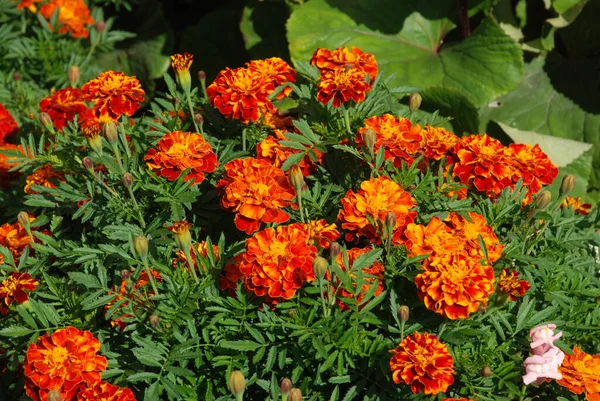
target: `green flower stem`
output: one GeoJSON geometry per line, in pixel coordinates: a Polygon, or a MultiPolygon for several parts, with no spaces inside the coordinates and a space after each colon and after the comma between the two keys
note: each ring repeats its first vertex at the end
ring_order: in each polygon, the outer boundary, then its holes
{"type": "Polygon", "coordinates": [[[323,289],[323,279],[321,278],[319,278],[319,287],[321,300],[323,311],[324,317],[329,317],[330,313],[330,309],[327,306],[325,300],[323,289]]]}
{"type": "Polygon", "coordinates": [[[155,295],[159,295],[158,289],[155,282],[154,278],[151,273],[148,262],[148,260],[147,256],[146,256],[142,258],[145,270],[147,274],[155,295]]]}
{"type": "Polygon", "coordinates": [[[111,146],[115,155],[116,160],[119,167],[122,175],[126,173],[126,171],[122,162],[122,158],[117,144],[111,144],[111,146]]]}
{"type": "Polygon", "coordinates": [[[146,228],[146,224],[140,207],[134,195],[132,188],[128,186],[126,187],[134,205],[138,213],[138,219],[141,225],[144,230],[146,228]]]}
{"type": "Polygon", "coordinates": [[[206,88],[206,84],[205,79],[202,79],[200,80],[202,92],[205,99],[208,100],[208,97],[206,88]]]}
{"type": "Polygon", "coordinates": [[[245,151],[247,150],[247,146],[246,142],[247,142],[246,134],[246,130],[245,127],[242,131],[242,147],[243,151],[245,151]]]}
{"type": "Polygon", "coordinates": [[[186,95],[188,106],[190,113],[196,132],[203,135],[204,134],[203,132],[198,126],[195,120],[194,115],[194,111],[191,99],[191,96],[189,92],[187,92],[186,95]]]}
{"type": "Polygon", "coordinates": [[[192,261],[190,249],[183,249],[184,253],[186,257],[186,260],[188,263],[189,268],[196,283],[199,283],[199,279],[194,265],[192,261]]]}
{"type": "Polygon", "coordinates": [[[299,207],[301,222],[304,223],[305,223],[304,213],[302,199],[302,189],[300,188],[296,188],[297,196],[297,202],[299,207]]]}
{"type": "Polygon", "coordinates": [[[109,186],[102,180],[100,178],[97,174],[93,169],[89,169],[89,170],[92,175],[96,180],[99,184],[109,191],[112,195],[118,198],[119,196],[117,192],[109,186]]]}

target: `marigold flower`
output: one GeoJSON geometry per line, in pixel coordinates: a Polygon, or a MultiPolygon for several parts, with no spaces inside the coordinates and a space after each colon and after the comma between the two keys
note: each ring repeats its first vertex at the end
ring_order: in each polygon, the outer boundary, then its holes
{"type": "Polygon", "coordinates": [[[91,387],[83,390],[77,395],[77,401],[136,401],[134,394],[129,388],[122,388],[104,381],[100,381],[91,387]]]}
{"type": "Polygon", "coordinates": [[[9,311],[10,305],[16,301],[17,305],[29,300],[26,291],[32,291],[40,284],[37,280],[33,279],[29,273],[25,273],[13,272],[9,277],[0,282],[0,313],[5,316],[9,311]]]}
{"type": "Polygon", "coordinates": [[[5,139],[14,135],[18,130],[18,125],[15,119],[5,107],[0,103],[0,145],[5,144],[5,139]]]}
{"type": "Polygon", "coordinates": [[[518,280],[520,273],[514,270],[510,270],[504,267],[500,274],[497,289],[508,296],[510,300],[515,301],[519,297],[523,297],[527,290],[531,287],[530,283],[526,280],[518,280]]]}
{"type": "Polygon", "coordinates": [[[18,163],[16,162],[14,157],[5,155],[2,151],[20,150],[23,155],[24,153],[23,149],[21,145],[16,145],[8,143],[0,143],[0,188],[4,188],[8,186],[10,182],[18,178],[19,174],[18,172],[10,172],[9,170],[16,166],[18,163]]]}
{"type": "Polygon", "coordinates": [[[339,238],[340,234],[335,223],[329,224],[323,219],[318,220],[312,220],[305,224],[304,226],[308,233],[310,238],[310,244],[316,246],[321,249],[328,249],[331,243],[335,241],[339,238]]]}
{"type": "MultiPolygon", "coordinates": [[[[357,305],[361,303],[365,295],[370,289],[377,279],[377,288],[374,293],[373,297],[380,295],[384,288],[384,267],[379,261],[375,261],[371,266],[367,266],[361,269],[363,274],[363,284],[360,293],[355,297],[353,293],[343,288],[341,282],[337,279],[333,280],[332,285],[332,291],[336,293],[338,297],[337,305],[342,309],[349,309],[341,298],[356,298],[357,305]]],[[[353,266],[358,257],[373,250],[369,248],[353,248],[346,251],[350,268],[346,267],[344,263],[343,255],[339,254],[336,259],[338,266],[344,271],[348,271],[351,278],[353,278],[353,285],[356,289],[357,284],[354,280],[356,279],[356,272],[353,266]]],[[[368,303],[359,306],[360,310],[365,307],[368,303]]],[[[331,281],[331,277],[327,273],[327,279],[331,281]]]]}
{"type": "Polygon", "coordinates": [[[166,228],[173,233],[176,242],[181,250],[185,251],[190,249],[192,240],[190,230],[192,223],[184,220],[175,222],[170,226],[166,228]]]}
{"type": "Polygon", "coordinates": [[[417,288],[419,297],[428,309],[451,319],[467,318],[469,314],[478,310],[480,306],[487,306],[489,296],[494,290],[493,284],[495,280],[493,269],[489,266],[484,266],[476,259],[467,255],[455,253],[432,258],[425,266],[425,271],[415,277],[415,284],[417,288]]]}
{"type": "Polygon", "coordinates": [[[361,146],[365,146],[364,134],[371,129],[376,135],[376,139],[374,147],[374,153],[378,153],[382,146],[384,150],[384,159],[392,161],[395,167],[401,168],[403,160],[410,166],[419,153],[422,153],[425,142],[425,138],[422,128],[418,125],[413,125],[407,118],[399,118],[389,114],[385,114],[382,116],[374,116],[365,120],[363,127],[359,129],[356,138],[357,145],[361,146]]]}
{"type": "Polygon", "coordinates": [[[48,164],[39,168],[26,178],[26,185],[24,188],[24,192],[27,194],[32,194],[37,193],[31,189],[31,185],[40,185],[49,188],[56,188],[56,185],[50,180],[55,180],[64,181],[63,175],[54,171],[52,165],[48,164]]]}
{"type": "Polygon", "coordinates": [[[217,186],[222,192],[221,204],[224,209],[237,213],[234,220],[236,228],[249,234],[259,230],[261,222],[281,224],[289,220],[289,215],[282,210],[285,206],[292,206],[295,193],[287,177],[283,171],[273,166],[265,160],[250,158],[237,159],[225,164],[225,177],[218,182],[217,186]]]}
{"type": "Polygon", "coordinates": [[[175,54],[171,56],[171,65],[175,71],[177,80],[187,94],[189,94],[191,87],[191,75],[189,69],[193,61],[193,55],[187,52],[183,54],[175,54]]]}
{"type": "Polygon", "coordinates": [[[390,361],[390,366],[394,383],[398,384],[402,382],[410,385],[413,393],[437,394],[445,391],[454,381],[453,359],[445,344],[441,343],[436,336],[425,333],[415,332],[404,338],[398,347],[390,351],[394,354],[390,361]]]}
{"type": "Polygon", "coordinates": [[[49,390],[59,390],[63,401],[72,401],[76,399],[76,395],[80,390],[91,387],[102,380],[100,373],[107,369],[107,358],[96,354],[101,349],[100,342],[88,331],[82,331],[70,326],[64,329],[57,330],[51,335],[46,334],[38,338],[36,342],[29,345],[24,361],[25,383],[25,393],[35,401],[46,400],[49,390]]]}
{"type": "MultiPolygon", "coordinates": [[[[199,255],[203,258],[208,259],[209,255],[208,250],[208,245],[206,241],[203,241],[198,243],[190,248],[190,255],[192,259],[192,262],[195,266],[197,255],[199,255]]],[[[181,250],[176,251],[176,256],[173,261],[173,266],[177,267],[179,262],[180,263],[184,264],[182,269],[187,270],[187,259],[184,252],[181,250]]],[[[216,261],[220,260],[219,254],[219,250],[218,245],[212,244],[212,249],[215,256],[216,261]]]]}
{"type": "Polygon", "coordinates": [[[178,179],[182,172],[187,169],[191,169],[188,173],[183,180],[187,181],[193,179],[195,184],[200,184],[205,178],[204,172],[213,172],[218,164],[217,157],[213,151],[209,143],[205,141],[202,135],[195,133],[175,131],[167,134],[159,140],[156,146],[157,149],[151,148],[144,158],[149,168],[154,171],[158,171],[160,175],[172,181],[178,179]]]}
{"type": "Polygon", "coordinates": [[[407,225],[413,222],[417,212],[410,209],[416,205],[416,201],[395,182],[383,176],[360,183],[362,188],[356,193],[350,189],[341,201],[342,208],[338,214],[338,218],[342,223],[342,228],[347,229],[346,239],[350,241],[359,237],[364,237],[377,244],[381,243],[385,218],[390,212],[394,212],[396,216],[396,222],[393,232],[392,243],[396,245],[404,243],[404,231],[407,225]],[[377,227],[372,225],[369,218],[375,221],[377,227]]]}
{"type": "MultiPolygon", "coordinates": [[[[256,149],[257,159],[264,159],[269,161],[274,166],[278,168],[282,166],[289,156],[301,152],[300,150],[287,147],[280,144],[280,140],[271,136],[267,136],[263,141],[258,144],[256,149]]],[[[307,154],[298,164],[304,177],[311,175],[314,171],[315,167],[315,163],[307,154]]],[[[311,149],[317,156],[317,163],[321,164],[323,160],[323,153],[315,149],[311,149]]]]}
{"type": "Polygon", "coordinates": [[[310,63],[318,68],[321,73],[328,71],[347,69],[355,69],[369,75],[371,85],[378,74],[378,66],[373,54],[364,52],[357,47],[352,46],[349,52],[346,47],[340,47],[335,50],[331,50],[323,48],[316,49],[311,58],[310,63]]]}
{"type": "Polygon", "coordinates": [[[582,199],[580,197],[576,197],[566,196],[566,197],[561,205],[561,208],[566,208],[570,207],[577,213],[584,215],[588,215],[589,211],[592,207],[592,205],[588,203],[582,203],[582,199]]]}
{"type": "MultiPolygon", "coordinates": [[[[24,227],[18,221],[13,224],[6,223],[0,226],[0,245],[1,245],[9,249],[12,253],[15,259],[19,258],[25,248],[30,246],[31,239],[24,227]]],[[[29,215],[30,222],[36,221],[34,216],[29,215]]],[[[4,262],[2,255],[0,255],[0,265],[5,263],[4,262]]],[[[32,228],[33,231],[35,228],[32,228]]]]}
{"type": "Polygon", "coordinates": [[[57,33],[70,33],[73,38],[87,38],[89,35],[86,25],[94,24],[94,18],[91,17],[90,11],[86,4],[83,0],[51,0],[40,7],[40,14],[49,21],[56,9],[59,9],[58,23],[60,27],[57,33]]]}
{"type": "Polygon", "coordinates": [[[109,70],[101,73],[94,79],[83,85],[81,90],[85,100],[95,102],[92,110],[94,117],[101,122],[112,120],[118,120],[122,115],[131,116],[138,110],[140,103],[144,101],[144,92],[138,79],[134,77],[128,76],[121,72],[117,72],[109,70]]]}
{"type": "Polygon", "coordinates": [[[298,133],[293,123],[292,117],[288,116],[283,116],[277,111],[271,113],[264,113],[262,123],[270,128],[274,131],[276,138],[281,139],[286,139],[285,132],[293,132],[298,133]]]}
{"type": "Polygon", "coordinates": [[[207,93],[210,103],[222,113],[226,118],[233,119],[237,119],[246,124],[252,121],[258,121],[260,117],[266,113],[273,113],[276,109],[267,97],[274,89],[272,83],[268,82],[263,75],[252,70],[245,68],[227,69],[220,71],[212,84],[207,87],[207,93]]]}
{"type": "Polygon", "coordinates": [[[533,146],[525,144],[510,144],[507,149],[507,156],[511,158],[515,165],[515,172],[513,175],[513,182],[515,183],[522,179],[524,185],[528,187],[529,204],[532,195],[538,192],[543,186],[551,184],[558,174],[558,169],[541,149],[537,144],[533,146]]]}
{"type": "MultiPolygon", "coordinates": [[[[296,82],[296,74],[295,70],[279,57],[273,57],[262,60],[253,60],[245,64],[250,71],[253,71],[262,76],[267,83],[272,86],[271,93],[279,86],[287,82],[296,82]]],[[[288,86],[278,95],[277,99],[282,99],[287,96],[292,92],[292,88],[288,86]]]]}
{"type": "Polygon", "coordinates": [[[431,256],[439,256],[452,253],[460,253],[464,248],[464,242],[450,226],[437,217],[433,217],[426,226],[411,223],[407,225],[405,233],[407,240],[405,244],[410,257],[427,254],[431,256]]]}
{"type": "Polygon", "coordinates": [[[583,352],[575,345],[572,355],[566,355],[562,364],[560,365],[559,370],[562,375],[562,379],[557,382],[561,385],[576,394],[580,394],[585,391],[586,394],[595,394],[600,393],[600,355],[591,355],[583,352]]]}
{"type": "Polygon", "coordinates": [[[48,113],[53,122],[54,128],[60,132],[67,124],[67,122],[73,121],[76,114],[80,123],[88,110],[84,102],[81,90],[74,88],[65,88],[57,91],[53,91],[50,95],[44,98],[40,102],[40,111],[48,113]]]}
{"type": "MultiPolygon", "coordinates": [[[[280,299],[291,299],[306,281],[311,282],[315,280],[312,263],[317,253],[316,247],[310,244],[310,237],[303,223],[264,229],[246,240],[246,251],[239,257],[239,271],[245,279],[243,281],[246,289],[260,297],[265,297],[266,302],[273,305],[278,303],[280,299]]],[[[236,272],[231,268],[226,273],[230,278],[236,272]]]]}
{"type": "Polygon", "coordinates": [[[236,291],[238,283],[241,282],[245,284],[247,280],[245,275],[240,271],[240,265],[244,259],[244,254],[242,253],[232,258],[229,263],[226,264],[223,269],[221,275],[219,279],[219,288],[224,291],[227,291],[230,295],[234,295],[236,291]]]}
{"type": "Polygon", "coordinates": [[[425,155],[428,159],[439,160],[448,155],[460,140],[454,133],[448,131],[443,128],[439,127],[426,126],[423,131],[425,139],[424,152],[425,155]]]}
{"type": "Polygon", "coordinates": [[[486,248],[488,259],[491,263],[495,262],[501,257],[504,247],[499,241],[491,226],[488,225],[484,216],[474,212],[468,212],[469,219],[466,218],[455,212],[451,212],[447,218],[446,221],[458,234],[465,243],[465,250],[472,256],[484,257],[484,253],[480,246],[479,238],[482,237],[486,248]]]}
{"type": "Polygon", "coordinates": [[[366,76],[364,72],[354,69],[344,70],[346,69],[336,69],[338,70],[328,71],[322,74],[317,86],[317,99],[322,103],[326,105],[333,99],[333,107],[338,108],[343,104],[352,100],[356,103],[364,101],[366,97],[366,93],[372,88],[365,80],[366,76]]]}

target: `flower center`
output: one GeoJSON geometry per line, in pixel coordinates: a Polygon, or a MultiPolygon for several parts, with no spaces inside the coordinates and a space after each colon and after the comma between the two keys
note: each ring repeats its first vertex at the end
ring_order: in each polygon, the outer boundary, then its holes
{"type": "Polygon", "coordinates": [[[58,347],[54,347],[49,353],[47,357],[48,363],[51,367],[56,368],[64,364],[64,362],[68,360],[69,354],[66,348],[58,347]]]}

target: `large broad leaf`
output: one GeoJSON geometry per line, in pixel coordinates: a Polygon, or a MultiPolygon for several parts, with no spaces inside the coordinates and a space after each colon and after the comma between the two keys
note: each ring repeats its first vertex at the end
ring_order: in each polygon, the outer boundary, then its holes
{"type": "Polygon", "coordinates": [[[295,10],[288,21],[288,38],[292,60],[308,60],[317,47],[336,48],[340,46],[357,46],[363,50],[374,53],[383,72],[396,74],[394,84],[422,87],[435,86],[444,86],[463,92],[477,107],[518,86],[522,76],[522,55],[519,47],[495,22],[485,19],[470,36],[460,43],[445,43],[446,35],[456,27],[449,17],[455,15],[454,0],[421,0],[417,1],[377,0],[311,0],[295,10]]]}
{"type": "Polygon", "coordinates": [[[478,115],[478,111],[465,95],[458,91],[450,88],[437,86],[432,86],[420,92],[423,99],[421,109],[432,112],[438,110],[441,115],[451,117],[450,123],[454,132],[458,134],[471,134],[477,132],[479,123],[478,115]]]}

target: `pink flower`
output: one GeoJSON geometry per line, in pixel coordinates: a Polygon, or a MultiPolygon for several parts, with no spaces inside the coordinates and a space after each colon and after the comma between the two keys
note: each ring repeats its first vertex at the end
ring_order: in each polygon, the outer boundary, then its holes
{"type": "Polygon", "coordinates": [[[551,348],[542,355],[534,355],[524,360],[524,364],[526,373],[522,378],[525,385],[533,383],[538,386],[547,379],[554,379],[558,380],[562,379],[562,374],[558,371],[558,367],[562,364],[565,354],[556,347],[551,345],[551,348]]]}
{"type": "Polygon", "coordinates": [[[554,347],[553,342],[562,336],[562,331],[555,335],[554,330],[557,326],[554,324],[548,324],[533,328],[530,332],[530,336],[532,340],[530,347],[532,348],[535,355],[541,355],[545,354],[548,350],[554,347]]]}

